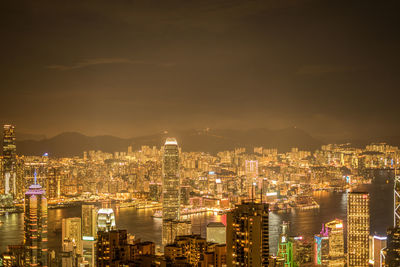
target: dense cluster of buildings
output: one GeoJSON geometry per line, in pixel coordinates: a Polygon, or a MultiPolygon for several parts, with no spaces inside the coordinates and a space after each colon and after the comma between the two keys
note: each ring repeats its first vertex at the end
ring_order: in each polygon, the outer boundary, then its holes
{"type": "Polygon", "coordinates": [[[1,162],[0,212],[24,212],[24,240],[22,244],[11,244],[1,256],[0,266],[63,266],[67,267],[100,266],[278,266],[286,267],[303,266],[400,266],[400,176],[395,176],[394,201],[394,224],[387,232],[387,237],[370,236],[370,195],[365,192],[350,191],[347,195],[347,223],[335,218],[323,225],[321,232],[312,237],[290,236],[286,222],[282,225],[277,254],[270,251],[269,213],[281,209],[301,209],[312,208],[317,205],[310,196],[313,190],[340,190],[351,189],[352,185],[368,182],[368,170],[376,168],[397,168],[400,149],[384,144],[372,144],[363,149],[353,148],[348,145],[327,145],[314,152],[293,149],[289,152],[280,153],[275,149],[256,147],[252,153],[247,153],[244,148],[220,152],[216,156],[201,152],[182,152],[175,138],[167,138],[162,148],[144,146],[136,152],[130,146],[126,152],[108,153],[97,151],[84,152],[83,157],[63,158],[51,158],[47,154],[37,157],[18,156],[16,152],[15,128],[11,125],[4,125],[3,156],[1,162]],[[154,216],[162,217],[162,247],[159,251],[153,242],[138,240],[134,235],[119,227],[111,204],[155,208],[154,216]],[[80,205],[82,216],[62,219],[62,250],[57,252],[48,250],[48,209],[60,205],[80,205]],[[227,215],[226,224],[215,222],[208,224],[206,237],[193,233],[191,222],[185,215],[210,210],[227,215]]]}

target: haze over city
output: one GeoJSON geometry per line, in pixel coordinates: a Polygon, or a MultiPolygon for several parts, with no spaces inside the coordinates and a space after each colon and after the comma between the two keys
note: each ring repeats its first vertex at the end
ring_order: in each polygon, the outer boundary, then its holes
{"type": "Polygon", "coordinates": [[[400,129],[396,112],[399,78],[399,38],[397,23],[397,1],[387,1],[378,4],[372,1],[332,1],[328,3],[309,0],[286,1],[165,1],[156,4],[136,1],[82,1],[66,2],[39,0],[25,1],[3,1],[1,5],[2,59],[0,63],[2,99],[0,110],[0,122],[16,124],[22,133],[44,134],[48,137],[67,131],[75,131],[90,135],[110,134],[120,137],[132,137],[156,133],[165,130],[174,130],[206,128],[243,129],[261,128],[280,129],[295,126],[320,139],[331,141],[387,135],[400,129]]]}

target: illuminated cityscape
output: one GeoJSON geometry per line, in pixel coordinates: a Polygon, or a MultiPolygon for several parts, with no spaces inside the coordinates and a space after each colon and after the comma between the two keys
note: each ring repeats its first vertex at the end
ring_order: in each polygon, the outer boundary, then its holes
{"type": "Polygon", "coordinates": [[[1,43],[1,69],[0,136],[0,267],[312,267],[400,267],[400,135],[399,102],[400,66],[399,1],[366,1],[270,0],[266,1],[212,0],[193,1],[177,0],[150,1],[94,0],[77,1],[25,0],[3,0],[0,7],[1,43]]]}

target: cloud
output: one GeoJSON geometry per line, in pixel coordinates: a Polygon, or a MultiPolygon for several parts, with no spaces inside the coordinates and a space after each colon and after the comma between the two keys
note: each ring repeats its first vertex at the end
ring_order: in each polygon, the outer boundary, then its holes
{"type": "Polygon", "coordinates": [[[298,69],[296,73],[300,75],[316,75],[332,73],[344,73],[355,72],[364,69],[363,67],[359,66],[355,66],[335,65],[303,65],[298,69]]]}
{"type": "Polygon", "coordinates": [[[68,70],[84,68],[97,65],[114,64],[124,64],[147,65],[151,65],[161,67],[169,67],[175,65],[174,63],[163,62],[159,62],[140,60],[133,60],[125,58],[95,58],[91,59],[86,59],[75,63],[71,65],[52,65],[46,66],[46,68],[51,69],[65,71],[63,70],[68,70]]]}

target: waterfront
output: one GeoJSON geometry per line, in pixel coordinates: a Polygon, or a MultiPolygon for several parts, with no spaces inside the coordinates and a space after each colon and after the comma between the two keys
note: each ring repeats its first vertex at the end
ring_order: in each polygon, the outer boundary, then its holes
{"type": "MultiPolygon", "coordinates": [[[[347,194],[339,192],[330,192],[320,191],[314,193],[314,197],[320,205],[320,209],[284,212],[278,213],[270,212],[270,242],[271,252],[276,253],[279,231],[279,226],[282,221],[290,221],[290,235],[302,235],[311,237],[314,234],[319,232],[323,223],[327,222],[336,218],[343,219],[346,223],[346,210],[347,194]]],[[[369,191],[371,195],[371,234],[385,235],[386,228],[392,225],[393,221],[393,216],[392,212],[393,206],[393,182],[386,183],[386,173],[380,173],[376,177],[372,184],[363,186],[359,189],[369,191]]],[[[127,229],[130,233],[135,234],[137,238],[152,241],[159,245],[161,242],[161,219],[151,217],[152,209],[119,208],[121,209],[115,209],[117,225],[118,229],[127,229]]],[[[23,242],[23,214],[9,214],[0,218],[3,223],[0,226],[0,252],[5,251],[8,244],[17,244],[23,242]]],[[[49,210],[49,249],[59,250],[61,246],[61,222],[62,218],[81,216],[79,207],[61,209],[53,209],[49,210]]],[[[205,236],[207,223],[213,221],[224,221],[224,216],[211,213],[204,214],[192,215],[192,229],[194,233],[200,233],[205,236]]]]}

